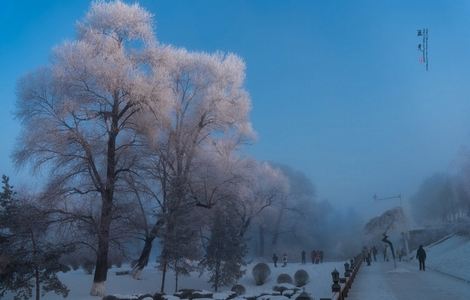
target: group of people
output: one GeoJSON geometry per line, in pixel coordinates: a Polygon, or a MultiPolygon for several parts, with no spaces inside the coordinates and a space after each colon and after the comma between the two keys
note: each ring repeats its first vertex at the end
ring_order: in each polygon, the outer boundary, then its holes
{"type": "MultiPolygon", "coordinates": [[[[377,262],[377,257],[378,251],[375,245],[369,248],[364,246],[362,251],[364,263],[365,261],[369,266],[372,261],[377,262]]],[[[416,256],[419,262],[419,271],[425,271],[425,267],[426,253],[422,245],[420,245],[417,251],[416,256]]],[[[400,262],[403,258],[406,257],[406,251],[402,248],[396,251],[396,258],[397,256],[400,262]]],[[[383,261],[389,261],[388,252],[388,247],[386,244],[383,250],[383,261]]]]}
{"type": "MultiPolygon", "coordinates": [[[[286,267],[287,265],[287,255],[285,252],[282,257],[282,267],[286,267]]],[[[274,252],[272,258],[274,265],[274,267],[277,267],[277,265],[279,258],[274,252]]]]}
{"type": "MultiPolygon", "coordinates": [[[[312,250],[310,254],[312,264],[316,264],[323,263],[323,255],[324,255],[322,250],[312,250]]],[[[276,253],[273,253],[272,259],[274,264],[274,268],[275,266],[276,268],[279,261],[279,258],[276,253]]],[[[306,251],[302,249],[301,256],[301,262],[302,264],[306,264],[306,251]]],[[[285,252],[282,256],[282,265],[280,266],[284,267],[287,266],[287,255],[285,252]]]]}
{"type": "MultiPolygon", "coordinates": [[[[369,266],[372,261],[377,262],[377,257],[378,251],[375,245],[371,247],[364,246],[362,251],[364,260],[369,266]]],[[[420,245],[417,251],[416,257],[419,261],[419,271],[425,271],[425,267],[426,253],[422,245],[420,245]]],[[[323,263],[323,250],[311,250],[311,260],[312,264],[316,264],[323,263]]],[[[402,248],[401,250],[397,250],[397,255],[400,261],[402,261],[402,258],[406,256],[406,251],[402,248]]],[[[383,250],[383,261],[389,261],[387,249],[389,248],[386,244],[383,250]]],[[[302,249],[301,256],[301,260],[302,264],[306,264],[306,251],[302,249]]],[[[287,255],[285,252],[282,257],[282,267],[287,267],[287,255]]],[[[279,258],[274,252],[272,258],[275,268],[279,260],[279,258]]]]}
{"type": "MultiPolygon", "coordinates": [[[[312,264],[316,264],[323,263],[323,257],[324,255],[322,250],[312,250],[310,254],[312,264]]],[[[306,254],[304,250],[303,250],[301,255],[302,257],[302,264],[305,264],[306,262],[306,254]]]]}
{"type": "MultiPolygon", "coordinates": [[[[374,244],[373,246],[369,248],[365,246],[363,248],[362,253],[363,251],[363,256],[364,262],[373,262],[371,261],[377,262],[378,249],[374,244]]],[[[402,261],[406,256],[406,252],[404,248],[395,251],[395,257],[399,259],[399,261],[402,261]]],[[[385,245],[382,250],[383,256],[383,261],[389,261],[389,253],[391,253],[388,245],[385,245]]]]}

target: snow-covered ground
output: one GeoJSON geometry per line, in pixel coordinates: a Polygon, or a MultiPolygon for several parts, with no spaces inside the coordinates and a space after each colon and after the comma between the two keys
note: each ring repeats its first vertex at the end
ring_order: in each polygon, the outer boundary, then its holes
{"type": "MultiPolygon", "coordinates": [[[[336,268],[340,273],[344,272],[343,262],[324,262],[326,263],[315,265],[310,264],[302,265],[299,263],[291,263],[284,267],[275,268],[270,263],[271,274],[266,283],[261,286],[256,286],[253,278],[251,274],[251,270],[255,263],[248,265],[248,269],[244,276],[238,282],[247,288],[247,294],[259,294],[265,291],[272,292],[272,288],[276,283],[277,276],[282,273],[290,274],[292,277],[297,270],[304,269],[309,273],[310,279],[309,283],[306,285],[305,290],[317,299],[324,297],[331,297],[331,272],[336,268]]],[[[113,268],[109,270],[107,284],[106,282],[107,294],[118,294],[123,295],[142,294],[149,293],[153,294],[160,291],[161,273],[154,265],[150,265],[143,271],[141,280],[134,280],[128,275],[116,276],[116,271],[120,271],[129,270],[128,265],[121,268],[113,268]]],[[[64,274],[60,274],[60,279],[69,287],[70,291],[68,298],[80,300],[85,299],[101,299],[98,297],[93,297],[89,295],[91,285],[93,276],[86,273],[80,269],[75,271],[71,271],[64,274]]],[[[212,291],[211,285],[207,281],[207,273],[199,277],[199,273],[194,273],[187,277],[181,276],[179,279],[179,289],[187,288],[207,290],[212,291]]],[[[165,291],[168,295],[174,293],[174,286],[175,282],[173,273],[169,272],[166,279],[165,291]]],[[[57,300],[64,298],[49,292],[43,299],[57,300]]],[[[223,291],[228,290],[232,287],[227,287],[220,289],[223,291]]]]}
{"type": "Polygon", "coordinates": [[[452,235],[424,248],[427,253],[426,265],[430,268],[470,282],[470,236],[460,235],[452,235]]]}
{"type": "Polygon", "coordinates": [[[412,261],[408,262],[398,263],[396,270],[391,262],[380,262],[369,266],[363,265],[352,288],[348,299],[380,299],[384,300],[409,299],[439,299],[466,300],[470,299],[470,237],[463,235],[452,235],[425,247],[427,254],[426,264],[427,268],[426,272],[419,272],[418,263],[415,258],[416,250],[411,254],[412,261]]]}
{"type": "Polygon", "coordinates": [[[419,271],[416,263],[398,262],[395,270],[392,262],[379,262],[373,263],[370,267],[363,264],[349,294],[348,300],[366,300],[370,299],[391,300],[414,300],[418,299],[435,300],[449,299],[456,300],[466,300],[470,299],[470,285],[462,281],[440,273],[430,270],[425,272],[419,271]]]}

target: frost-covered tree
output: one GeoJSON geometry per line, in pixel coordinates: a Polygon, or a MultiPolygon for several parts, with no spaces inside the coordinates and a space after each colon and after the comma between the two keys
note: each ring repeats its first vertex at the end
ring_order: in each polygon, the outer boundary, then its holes
{"type": "Polygon", "coordinates": [[[16,161],[19,165],[29,162],[36,168],[43,167],[51,171],[49,185],[60,186],[64,196],[72,194],[92,195],[100,205],[96,266],[91,295],[104,295],[107,275],[109,239],[115,195],[125,173],[132,172],[137,155],[134,148],[139,143],[138,132],[146,129],[145,114],[157,115],[162,111],[164,99],[159,93],[160,74],[149,61],[157,44],[153,30],[152,15],[136,4],[128,5],[118,0],[112,2],[94,1],[86,15],[78,24],[76,39],[62,44],[54,48],[52,61],[48,66],[27,75],[19,81],[18,90],[17,116],[21,120],[23,128],[15,154],[16,161]]]}
{"type": "Polygon", "coordinates": [[[368,221],[365,225],[364,230],[366,235],[372,240],[382,236],[382,234],[386,233],[390,231],[396,231],[401,232],[405,230],[408,222],[405,213],[401,207],[396,207],[386,211],[379,216],[373,218],[368,221]]]}
{"type": "MultiPolygon", "coordinates": [[[[195,262],[201,258],[200,229],[200,220],[201,216],[195,213],[191,208],[185,211],[179,209],[178,214],[172,214],[172,219],[165,222],[165,226],[171,226],[171,229],[164,229],[161,238],[162,249],[159,257],[160,263],[161,270],[172,269],[175,275],[175,293],[178,289],[178,281],[181,275],[185,276],[195,269],[195,262]]],[[[162,273],[162,292],[165,285],[163,280],[167,272],[162,273]]]]}
{"type": "Polygon", "coordinates": [[[244,236],[256,218],[261,218],[263,212],[269,209],[277,202],[282,200],[289,189],[289,185],[285,177],[279,169],[272,167],[269,163],[256,161],[251,159],[244,159],[240,164],[237,171],[241,180],[237,185],[233,185],[235,197],[227,198],[232,202],[235,213],[241,221],[240,231],[240,235],[244,236]]]}
{"type": "Polygon", "coordinates": [[[241,268],[245,265],[244,258],[246,251],[246,244],[242,236],[240,236],[236,218],[231,214],[230,210],[225,210],[217,209],[214,213],[212,223],[210,229],[210,236],[207,247],[205,257],[201,263],[207,268],[210,274],[209,281],[216,292],[220,287],[233,284],[245,273],[241,268]]]}
{"type": "Polygon", "coordinates": [[[64,297],[68,296],[68,289],[58,278],[56,273],[69,270],[60,260],[63,255],[73,250],[72,245],[63,243],[49,236],[49,230],[55,222],[37,205],[35,199],[24,199],[20,200],[15,197],[12,188],[8,182],[8,177],[3,177],[3,190],[0,194],[1,201],[0,206],[0,231],[6,233],[7,241],[0,249],[0,256],[6,258],[6,262],[0,273],[0,297],[5,296],[7,292],[15,293],[14,300],[32,298],[34,288],[34,298],[38,300],[48,292],[52,291],[64,297]]]}
{"type": "Polygon", "coordinates": [[[416,222],[423,224],[440,224],[453,222],[466,216],[470,210],[470,194],[466,183],[468,180],[465,169],[460,176],[456,176],[442,173],[432,175],[424,180],[416,193],[410,198],[411,211],[416,222]]]}
{"type": "MultiPolygon", "coordinates": [[[[248,94],[244,89],[245,65],[240,58],[232,54],[217,54],[196,53],[170,47],[162,47],[157,50],[161,58],[160,66],[164,65],[168,80],[164,94],[170,102],[169,113],[164,119],[155,119],[154,131],[149,131],[147,137],[147,145],[150,150],[141,168],[146,171],[146,185],[156,201],[158,209],[158,217],[150,231],[151,235],[146,238],[142,254],[134,269],[136,275],[146,264],[153,240],[161,230],[172,230],[172,226],[163,226],[165,222],[174,219],[173,214],[177,215],[179,210],[189,207],[211,207],[213,203],[206,203],[192,196],[190,183],[194,178],[198,158],[207,148],[221,141],[233,141],[237,143],[253,136],[248,116],[250,105],[248,94]]],[[[162,236],[171,236],[172,233],[164,232],[162,236]]]]}
{"type": "Polygon", "coordinates": [[[13,197],[15,194],[13,187],[9,182],[9,177],[5,175],[2,175],[2,190],[0,193],[0,245],[3,247],[0,247],[0,274],[2,274],[7,264],[9,259],[7,256],[5,249],[7,248],[2,245],[7,245],[11,236],[10,226],[9,221],[9,211],[13,204],[13,197]]]}

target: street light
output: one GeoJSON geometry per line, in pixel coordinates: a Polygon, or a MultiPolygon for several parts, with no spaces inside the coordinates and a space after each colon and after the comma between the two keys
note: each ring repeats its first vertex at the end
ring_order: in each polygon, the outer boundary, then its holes
{"type": "Polygon", "coordinates": [[[332,291],[333,293],[338,292],[340,292],[341,288],[340,284],[339,283],[339,273],[335,268],[333,272],[331,273],[333,282],[332,287],[332,291]]]}

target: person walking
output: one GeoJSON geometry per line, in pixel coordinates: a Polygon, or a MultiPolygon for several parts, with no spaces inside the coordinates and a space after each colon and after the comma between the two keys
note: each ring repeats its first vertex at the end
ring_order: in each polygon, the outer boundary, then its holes
{"type": "Polygon", "coordinates": [[[368,266],[369,266],[371,265],[372,257],[370,249],[368,252],[367,250],[367,256],[366,261],[368,266]]]}
{"type": "Polygon", "coordinates": [[[365,246],[363,246],[362,253],[363,262],[366,262],[367,260],[368,254],[369,252],[367,247],[365,246]]]}
{"type": "Polygon", "coordinates": [[[425,271],[425,267],[426,253],[422,245],[420,245],[417,251],[416,257],[419,261],[419,270],[421,271],[425,271]]]}
{"type": "Polygon", "coordinates": [[[306,262],[306,254],[305,250],[302,250],[301,255],[301,260],[302,264],[305,264],[306,262]]]}
{"type": "Polygon", "coordinates": [[[288,254],[284,253],[283,258],[283,263],[282,267],[286,267],[287,265],[287,255],[288,254]]]}
{"type": "Polygon", "coordinates": [[[320,259],[320,263],[323,263],[324,254],[323,250],[320,250],[319,253],[320,259]]]}
{"type": "Polygon", "coordinates": [[[313,265],[315,262],[316,250],[312,250],[311,253],[311,259],[313,265]]]}
{"type": "Polygon", "coordinates": [[[274,252],[272,258],[274,265],[274,267],[277,267],[278,257],[274,252]]]}
{"type": "Polygon", "coordinates": [[[375,244],[372,248],[372,251],[374,262],[378,261],[377,260],[377,254],[378,252],[376,247],[375,244]]]}

